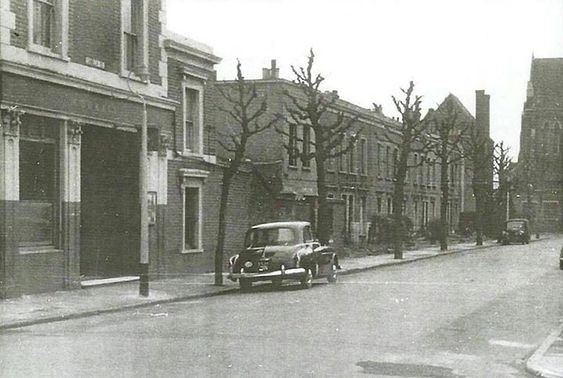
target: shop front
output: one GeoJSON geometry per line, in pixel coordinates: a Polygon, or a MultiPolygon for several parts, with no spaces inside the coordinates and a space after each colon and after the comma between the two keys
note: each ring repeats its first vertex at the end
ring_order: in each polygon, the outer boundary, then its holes
{"type": "MultiPolygon", "coordinates": [[[[80,287],[81,280],[136,275],[138,267],[139,231],[138,172],[139,130],[142,106],[137,98],[120,91],[101,93],[74,86],[45,82],[14,74],[3,73],[0,79],[2,87],[0,129],[0,297],[11,297],[29,293],[43,292],[80,287]]],[[[172,127],[174,118],[174,104],[166,100],[148,100],[148,122],[152,137],[158,144],[172,127]]],[[[149,159],[153,160],[149,174],[157,180],[166,174],[166,146],[159,145],[164,154],[150,153],[149,159]]],[[[153,206],[163,208],[166,201],[166,189],[157,183],[149,185],[158,201],[153,206]]],[[[151,236],[157,240],[159,218],[153,219],[151,236]]],[[[155,248],[151,261],[158,258],[158,243],[151,243],[155,248]]]]}

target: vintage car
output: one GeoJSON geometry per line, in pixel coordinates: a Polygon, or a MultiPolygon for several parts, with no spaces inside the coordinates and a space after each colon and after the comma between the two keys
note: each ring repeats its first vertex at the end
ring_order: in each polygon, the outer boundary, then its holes
{"type": "Polygon", "coordinates": [[[337,269],[340,268],[337,255],[330,246],[323,246],[313,237],[310,223],[302,221],[292,221],[290,222],[278,222],[255,225],[248,230],[245,237],[244,250],[229,259],[229,273],[228,278],[234,281],[238,280],[242,290],[249,289],[255,281],[271,281],[274,286],[280,286],[284,280],[298,280],[303,288],[311,288],[313,278],[325,277],[331,284],[337,281],[337,269]]]}
{"type": "Polygon", "coordinates": [[[530,236],[529,223],[527,219],[519,218],[513,218],[515,219],[510,219],[505,222],[505,225],[501,235],[501,240],[502,244],[506,245],[512,242],[517,242],[523,244],[528,244],[530,240],[530,236]]]}

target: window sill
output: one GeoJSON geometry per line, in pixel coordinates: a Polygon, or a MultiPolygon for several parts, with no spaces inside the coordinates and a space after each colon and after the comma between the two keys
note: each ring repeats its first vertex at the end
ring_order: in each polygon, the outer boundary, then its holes
{"type": "Polygon", "coordinates": [[[188,255],[193,254],[201,254],[205,251],[202,249],[184,249],[179,252],[182,254],[188,255]]]}
{"type": "Polygon", "coordinates": [[[43,46],[38,45],[34,44],[32,44],[28,46],[27,50],[32,53],[44,56],[50,58],[59,60],[65,62],[70,62],[70,58],[54,52],[50,49],[43,46]]]}
{"type": "Polygon", "coordinates": [[[40,254],[57,253],[61,253],[64,251],[51,246],[20,246],[19,249],[19,254],[22,255],[40,254]]]}
{"type": "Polygon", "coordinates": [[[311,171],[311,167],[307,167],[303,166],[302,169],[304,171],[311,171]]]}
{"type": "Polygon", "coordinates": [[[288,165],[288,169],[292,170],[296,170],[299,168],[296,166],[292,165],[288,165]]]}

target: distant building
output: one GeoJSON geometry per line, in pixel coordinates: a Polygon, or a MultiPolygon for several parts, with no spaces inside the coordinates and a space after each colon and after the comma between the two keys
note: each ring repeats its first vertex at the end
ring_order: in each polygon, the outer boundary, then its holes
{"type": "Polygon", "coordinates": [[[518,159],[518,170],[517,174],[519,197],[521,202],[523,214],[535,221],[538,230],[563,230],[563,210],[561,204],[563,200],[563,58],[532,58],[531,69],[522,116],[520,138],[520,151],[518,159]]]}
{"type": "MultiPolygon", "coordinates": [[[[351,133],[360,133],[354,148],[344,155],[328,161],[326,165],[328,197],[332,210],[332,239],[337,243],[359,243],[366,239],[372,220],[392,213],[393,178],[397,155],[396,143],[398,120],[385,116],[379,106],[371,111],[338,98],[332,110],[341,111],[347,117],[356,117],[357,121],[351,133]]],[[[271,129],[257,136],[250,144],[247,150],[249,157],[253,163],[255,172],[259,177],[251,205],[252,222],[291,219],[308,220],[315,223],[317,194],[315,164],[291,156],[283,146],[284,142],[299,149],[308,148],[301,142],[315,136],[304,135],[309,130],[285,130],[288,136],[282,135],[271,129]]],[[[424,162],[432,158],[412,153],[411,164],[423,164],[409,170],[405,189],[404,212],[413,222],[415,230],[424,229],[432,219],[439,217],[440,201],[440,187],[439,166],[424,162]]],[[[269,106],[267,118],[283,112],[287,99],[284,95],[284,90],[299,96],[299,88],[291,81],[280,78],[274,60],[272,67],[263,69],[262,79],[246,81],[255,85],[260,96],[267,96],[269,106]]],[[[451,166],[451,196],[448,211],[448,221],[453,232],[458,226],[459,214],[465,210],[470,188],[461,160],[451,166]]],[[[221,112],[215,112],[215,125],[219,135],[229,127],[229,122],[221,112]]],[[[453,95],[452,97],[462,113],[473,121],[473,117],[453,95]]],[[[234,81],[219,81],[214,84],[225,88],[235,86],[234,81]]],[[[223,154],[219,148],[217,152],[218,159],[223,154]]],[[[219,96],[214,101],[221,101],[219,96]]]]}

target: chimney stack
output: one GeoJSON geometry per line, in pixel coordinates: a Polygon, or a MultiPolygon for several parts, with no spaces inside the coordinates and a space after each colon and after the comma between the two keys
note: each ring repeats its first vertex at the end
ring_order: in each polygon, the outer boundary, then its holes
{"type": "Polygon", "coordinates": [[[262,71],[262,79],[278,79],[279,77],[279,68],[277,68],[275,59],[271,59],[271,67],[269,68],[263,68],[262,71]]]}
{"type": "Polygon", "coordinates": [[[484,90],[476,90],[476,109],[475,113],[476,123],[477,132],[481,135],[483,135],[488,138],[490,137],[490,95],[486,94],[484,90]]]}

